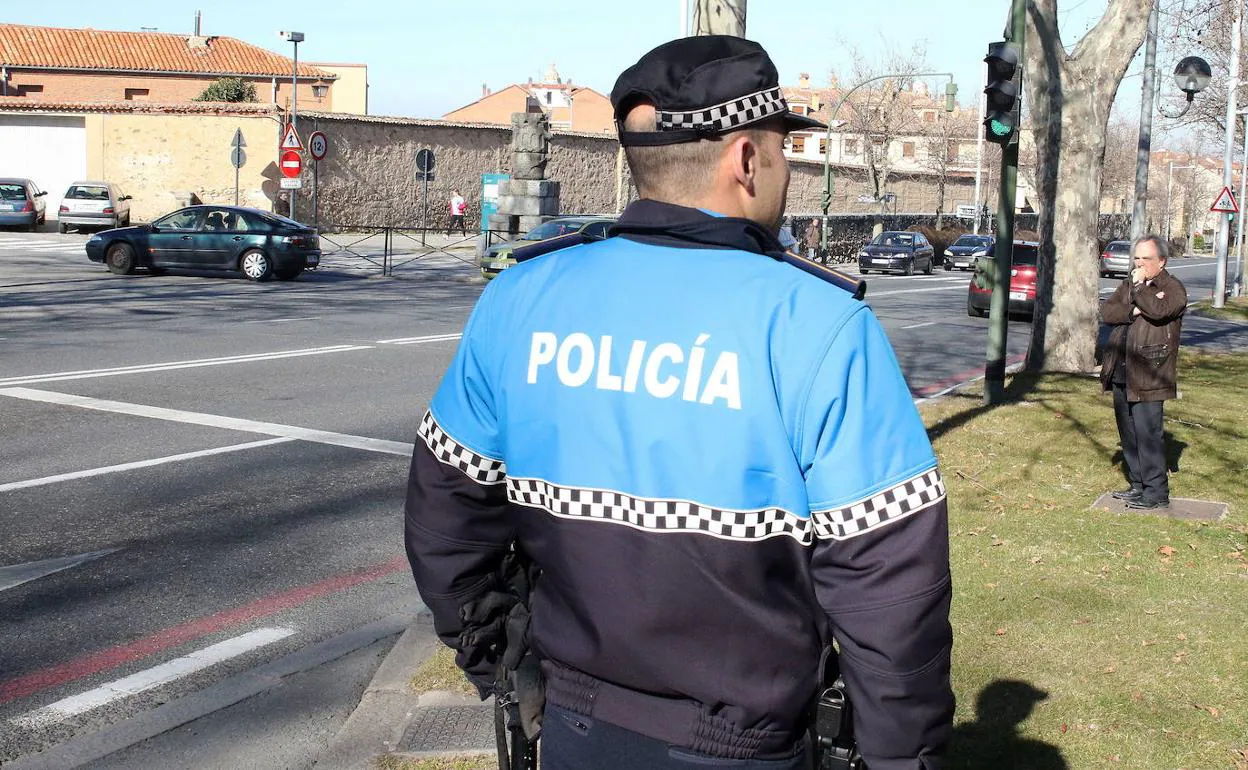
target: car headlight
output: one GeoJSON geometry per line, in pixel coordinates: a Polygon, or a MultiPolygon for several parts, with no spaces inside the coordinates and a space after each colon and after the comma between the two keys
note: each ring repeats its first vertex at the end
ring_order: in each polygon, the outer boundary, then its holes
{"type": "Polygon", "coordinates": [[[987,256],[987,252],[988,251],[984,250],[973,252],[971,256],[976,257],[980,257],[987,256]]]}
{"type": "Polygon", "coordinates": [[[948,256],[950,257],[954,256],[951,251],[947,249],[947,250],[944,251],[944,256],[948,256]]]}
{"type": "Polygon", "coordinates": [[[871,255],[866,251],[862,251],[858,253],[858,258],[867,257],[871,255]]]}
{"type": "Polygon", "coordinates": [[[103,240],[100,235],[97,234],[92,236],[92,237],[88,239],[87,243],[94,243],[99,242],[103,240]]]}

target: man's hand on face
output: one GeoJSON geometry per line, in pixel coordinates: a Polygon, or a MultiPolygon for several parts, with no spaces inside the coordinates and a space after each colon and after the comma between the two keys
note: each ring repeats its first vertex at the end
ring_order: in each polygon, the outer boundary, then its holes
{"type": "Polygon", "coordinates": [[[1135,267],[1131,273],[1131,279],[1133,284],[1140,284],[1145,280],[1146,276],[1145,268],[1141,267],[1135,267]]]}

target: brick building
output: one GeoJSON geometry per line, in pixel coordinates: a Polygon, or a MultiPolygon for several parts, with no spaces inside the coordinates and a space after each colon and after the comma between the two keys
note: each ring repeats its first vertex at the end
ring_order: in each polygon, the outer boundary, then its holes
{"type": "Polygon", "coordinates": [[[552,128],[589,133],[614,135],[615,131],[612,108],[608,97],[591,88],[575,85],[568,79],[562,79],[553,64],[541,82],[528,81],[523,84],[513,84],[496,91],[490,91],[485,85],[480,99],[444,115],[443,119],[448,121],[511,126],[511,115],[516,112],[541,111],[549,114],[552,128]]]}

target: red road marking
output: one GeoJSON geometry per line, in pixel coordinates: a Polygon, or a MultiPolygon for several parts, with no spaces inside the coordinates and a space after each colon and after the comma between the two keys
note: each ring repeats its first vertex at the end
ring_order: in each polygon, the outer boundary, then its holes
{"type": "Polygon", "coordinates": [[[0,684],[0,705],[73,680],[121,665],[227,628],[265,617],[314,599],[374,580],[407,567],[407,560],[401,556],[383,563],[260,599],[245,605],[169,628],[133,642],[108,649],[0,684]]]}
{"type": "MultiPolygon", "coordinates": [[[[984,367],[980,367],[962,372],[945,379],[913,391],[916,396],[924,398],[950,387],[980,376],[984,375],[984,367]]],[[[1025,355],[1015,355],[1006,359],[1007,367],[1021,362],[1025,359],[1025,355]]]]}

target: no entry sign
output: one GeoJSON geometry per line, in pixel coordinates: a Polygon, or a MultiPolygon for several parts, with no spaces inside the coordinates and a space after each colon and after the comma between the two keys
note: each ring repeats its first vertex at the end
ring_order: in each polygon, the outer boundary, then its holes
{"type": "Polygon", "coordinates": [[[300,154],[294,150],[284,150],[280,156],[279,167],[282,175],[288,178],[294,178],[300,176],[302,168],[302,160],[300,154]]]}

